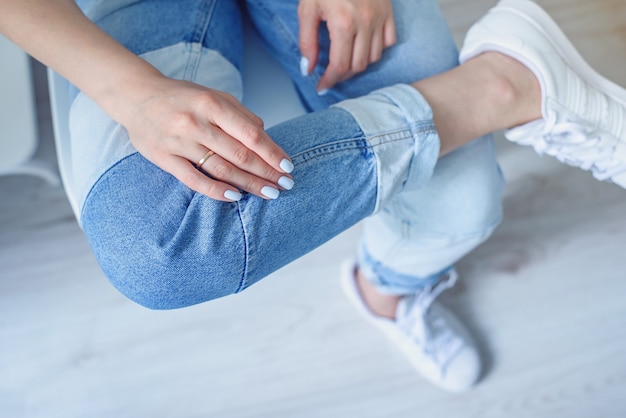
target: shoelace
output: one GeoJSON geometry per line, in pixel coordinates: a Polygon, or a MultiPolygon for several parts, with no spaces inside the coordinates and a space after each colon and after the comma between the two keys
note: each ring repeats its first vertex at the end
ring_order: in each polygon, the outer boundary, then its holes
{"type": "Polygon", "coordinates": [[[537,153],[550,155],[567,164],[591,171],[597,180],[606,180],[618,174],[626,171],[626,158],[618,150],[620,143],[619,139],[607,132],[591,129],[580,123],[569,120],[558,122],[554,113],[546,120],[538,121],[528,127],[536,133],[529,134],[526,129],[510,131],[508,138],[513,141],[525,145],[531,145],[537,153]]]}
{"type": "Polygon", "coordinates": [[[405,315],[398,319],[398,326],[421,343],[425,354],[432,358],[435,362],[444,371],[445,367],[452,357],[463,345],[463,341],[451,331],[443,318],[430,314],[429,309],[434,300],[444,291],[454,285],[458,277],[455,270],[451,270],[448,274],[433,285],[422,290],[406,300],[407,307],[405,315]]]}

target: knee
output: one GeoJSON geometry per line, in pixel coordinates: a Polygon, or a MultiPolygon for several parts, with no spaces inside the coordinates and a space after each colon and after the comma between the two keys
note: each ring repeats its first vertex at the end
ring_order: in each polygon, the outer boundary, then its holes
{"type": "Polygon", "coordinates": [[[163,173],[137,156],[127,158],[105,174],[94,186],[82,209],[81,224],[101,268],[109,280],[119,291],[138,304],[153,309],[170,309],[186,307],[237,292],[242,288],[246,262],[245,244],[240,220],[236,207],[222,204],[191,192],[172,177],[163,173]],[[142,187],[131,187],[130,183],[137,184],[142,187]]]}
{"type": "Polygon", "coordinates": [[[149,309],[162,310],[183,308],[236,293],[240,290],[243,274],[243,270],[235,268],[233,259],[226,259],[227,255],[223,253],[214,256],[192,252],[157,248],[150,243],[135,243],[131,246],[108,242],[90,240],[100,267],[113,286],[121,293],[134,302],[149,309]]]}

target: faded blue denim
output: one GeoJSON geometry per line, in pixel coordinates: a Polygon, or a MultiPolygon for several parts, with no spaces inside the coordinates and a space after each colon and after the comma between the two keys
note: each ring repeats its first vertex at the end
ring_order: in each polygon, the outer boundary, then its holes
{"type": "MultiPolygon", "coordinates": [[[[457,64],[457,51],[435,0],[395,1],[394,6],[399,42],[385,52],[383,60],[361,75],[340,84],[323,97],[316,94],[315,85],[324,68],[319,65],[312,76],[302,77],[299,72],[300,55],[297,46],[297,1],[248,0],[246,9],[269,49],[290,74],[306,106],[315,112],[269,129],[268,133],[293,158],[295,187],[272,202],[247,195],[238,203],[217,202],[193,192],[135,152],[125,132],[82,93],[77,93],[70,112],[73,177],[66,183],[67,191],[78,199],[77,215],[101,267],[114,286],[131,299],[149,308],[166,309],[183,307],[241,291],[365,218],[364,233],[358,252],[359,263],[370,280],[386,293],[410,293],[435,280],[461,257],[488,237],[500,220],[502,181],[491,138],[485,136],[437,161],[439,145],[429,106],[415,90],[403,84],[449,69],[457,64]]],[[[160,1],[85,0],[78,2],[88,16],[127,47],[171,77],[189,80],[241,97],[242,20],[237,2],[212,0],[160,1]]],[[[327,34],[322,34],[322,44],[328,44],[327,34]]]]}

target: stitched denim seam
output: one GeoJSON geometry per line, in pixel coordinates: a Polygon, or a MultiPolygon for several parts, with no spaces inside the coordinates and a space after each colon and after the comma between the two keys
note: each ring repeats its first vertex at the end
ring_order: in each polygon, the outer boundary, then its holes
{"type": "Polygon", "coordinates": [[[384,142],[382,141],[376,145],[407,139],[416,136],[426,136],[438,133],[432,122],[428,121],[420,122],[408,123],[408,126],[403,128],[379,132],[369,135],[362,135],[368,142],[372,142],[377,139],[385,138],[384,142]]]}
{"type": "Polygon", "coordinates": [[[239,220],[241,224],[242,233],[243,237],[244,255],[243,270],[242,275],[240,279],[238,287],[234,293],[238,293],[244,290],[248,287],[247,280],[249,265],[249,258],[250,260],[249,251],[250,246],[249,243],[249,235],[243,220],[241,204],[240,202],[236,202],[237,206],[237,212],[239,220]]]}
{"type": "Polygon", "coordinates": [[[349,149],[369,148],[373,149],[380,146],[413,138],[414,134],[419,134],[435,132],[432,127],[423,127],[418,130],[410,129],[404,129],[378,133],[371,136],[363,136],[340,140],[305,150],[292,156],[292,160],[295,165],[295,160],[308,161],[313,159],[349,149]]]}
{"type": "Polygon", "coordinates": [[[190,81],[194,80],[198,70],[202,55],[203,47],[203,40],[207,32],[214,13],[216,1],[203,1],[203,6],[204,6],[200,12],[200,18],[204,20],[194,28],[189,45],[190,54],[188,56],[183,75],[184,79],[190,81]]]}
{"type": "Polygon", "coordinates": [[[80,210],[80,220],[79,222],[82,227],[82,222],[84,214],[84,208],[92,193],[95,187],[109,172],[122,162],[138,153],[137,151],[124,157],[113,164],[109,167],[94,181],[86,195],[82,203],[80,210]]]}
{"type": "Polygon", "coordinates": [[[203,40],[208,30],[210,22],[211,22],[215,8],[216,2],[215,0],[205,0],[202,5],[203,6],[199,12],[200,14],[198,24],[194,26],[192,36],[190,40],[191,43],[202,43],[203,40]]]}
{"type": "Polygon", "coordinates": [[[361,149],[366,149],[370,148],[370,145],[365,137],[357,137],[355,138],[345,139],[333,142],[332,142],[305,150],[292,156],[292,162],[297,165],[298,163],[311,161],[315,159],[348,150],[361,149]]]}
{"type": "Polygon", "coordinates": [[[395,142],[402,141],[413,137],[412,131],[405,129],[401,129],[403,130],[384,132],[378,133],[367,138],[369,144],[373,147],[375,147],[395,142]]]}

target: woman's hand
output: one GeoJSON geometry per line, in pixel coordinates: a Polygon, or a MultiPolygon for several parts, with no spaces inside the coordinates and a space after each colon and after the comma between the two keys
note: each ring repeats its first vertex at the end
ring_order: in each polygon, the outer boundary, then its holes
{"type": "Polygon", "coordinates": [[[376,62],[381,58],[383,50],[396,43],[396,32],[391,1],[387,0],[300,0],[298,11],[300,28],[299,44],[303,59],[302,72],[310,73],[317,63],[319,52],[318,37],[320,21],[326,21],[330,36],[330,51],[329,64],[317,87],[318,91],[329,89],[337,83],[365,70],[369,64],[376,62]]]}
{"type": "Polygon", "coordinates": [[[288,174],[293,168],[287,156],[264,131],[262,120],[248,110],[232,96],[226,93],[206,88],[189,82],[174,80],[160,76],[140,88],[148,95],[137,103],[133,112],[125,116],[123,123],[129,133],[132,143],[141,154],[156,165],[173,175],[191,189],[217,200],[231,201],[240,199],[239,189],[267,199],[277,198],[279,188],[290,189],[294,183],[288,174]]]}
{"type": "Polygon", "coordinates": [[[186,82],[166,78],[155,68],[125,48],[87,19],[73,0],[0,0],[3,11],[0,15],[0,31],[32,55],[61,74],[89,96],[110,116],[128,130],[132,144],[145,157],[192,189],[217,200],[232,201],[241,199],[240,189],[267,199],[277,198],[280,187],[287,190],[294,185],[289,174],[293,167],[287,156],[264,132],[262,121],[246,109],[233,96],[186,82]]]}

